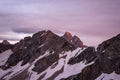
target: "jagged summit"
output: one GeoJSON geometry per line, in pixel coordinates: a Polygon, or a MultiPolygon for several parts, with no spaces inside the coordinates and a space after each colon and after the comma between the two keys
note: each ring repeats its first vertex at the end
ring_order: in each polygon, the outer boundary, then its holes
{"type": "Polygon", "coordinates": [[[69,32],[65,32],[64,36],[63,34],[63,38],[64,38],[69,42],[71,43],[72,34],[69,32]]]}
{"type": "Polygon", "coordinates": [[[83,45],[83,43],[78,36],[74,35],[73,37],[72,34],[69,32],[65,32],[65,35],[64,33],[63,38],[67,40],[69,43],[73,44],[76,48],[79,47],[87,47],[83,45]]]}
{"type": "MultiPolygon", "coordinates": [[[[87,47],[83,45],[83,43],[78,36],[74,35],[73,37],[72,34],[69,32],[64,32],[66,33],[62,36],[66,41],[67,39],[68,43],[72,44],[75,48],[82,47],[87,47]]],[[[45,31],[40,31],[37,33],[33,35],[33,38],[36,38],[36,36],[35,35],[37,34],[38,37],[42,35],[42,36],[45,35],[47,36],[45,37],[50,37],[51,36],[52,37],[54,35],[59,36],[57,35],[51,31],[49,30],[47,31],[43,30],[45,31]],[[34,36],[35,36],[35,37],[34,37],[34,36]]]]}
{"type": "Polygon", "coordinates": [[[3,40],[2,43],[5,44],[10,44],[7,40],[3,40]]]}
{"type": "Polygon", "coordinates": [[[0,42],[0,53],[5,51],[9,49],[13,49],[14,45],[10,44],[7,40],[3,40],[1,44],[0,42]]]}

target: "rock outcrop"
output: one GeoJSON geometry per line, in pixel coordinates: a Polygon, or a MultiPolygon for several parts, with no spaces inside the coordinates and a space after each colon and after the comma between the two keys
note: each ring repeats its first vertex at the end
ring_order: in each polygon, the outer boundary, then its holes
{"type": "Polygon", "coordinates": [[[72,34],[69,32],[65,32],[65,33],[62,37],[67,40],[67,41],[73,45],[74,45],[75,48],[79,48],[77,47],[83,48],[88,46],[83,45],[83,42],[79,39],[80,38],[75,35],[73,37],[72,34]]]}
{"type": "Polygon", "coordinates": [[[84,43],[78,38],[80,37],[74,36],[71,38],[72,43],[76,48],[79,47],[86,47],[82,44],[84,43]]]}
{"type": "Polygon", "coordinates": [[[71,43],[72,35],[70,32],[65,32],[65,34],[63,36],[64,40],[65,39],[70,43],[71,43]]]}
{"type": "Polygon", "coordinates": [[[7,40],[3,40],[3,42],[1,43],[6,44],[10,44],[7,40]]]}
{"type": "Polygon", "coordinates": [[[9,43],[7,40],[3,40],[2,44],[1,42],[0,45],[0,53],[1,53],[9,49],[13,49],[14,47],[14,45],[9,43]]]}

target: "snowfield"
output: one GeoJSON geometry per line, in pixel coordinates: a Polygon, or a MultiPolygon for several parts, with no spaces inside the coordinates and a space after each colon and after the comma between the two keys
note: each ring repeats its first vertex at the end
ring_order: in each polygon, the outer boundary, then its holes
{"type": "Polygon", "coordinates": [[[9,57],[13,52],[10,50],[8,50],[0,54],[0,65],[4,65],[7,60],[9,57]]]}
{"type": "Polygon", "coordinates": [[[59,74],[55,79],[56,80],[60,80],[62,78],[66,78],[73,75],[80,73],[82,69],[89,65],[93,63],[93,62],[89,64],[85,65],[86,62],[82,62],[82,61],[79,63],[75,63],[77,64],[71,65],[67,64],[70,58],[75,57],[77,55],[79,55],[83,50],[84,52],[84,49],[78,48],[72,52],[70,51],[65,53],[67,56],[65,60],[64,58],[64,63],[65,61],[64,65],[64,69],[63,73],[59,74]]]}
{"type": "Polygon", "coordinates": [[[120,75],[115,73],[116,72],[112,72],[111,74],[102,73],[97,79],[94,80],[120,80],[120,75]]]}

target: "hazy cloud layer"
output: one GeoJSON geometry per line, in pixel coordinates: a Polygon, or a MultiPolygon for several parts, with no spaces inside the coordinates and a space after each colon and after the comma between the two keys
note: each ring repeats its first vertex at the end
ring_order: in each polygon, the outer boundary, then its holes
{"type": "Polygon", "coordinates": [[[31,34],[36,32],[40,30],[49,30],[49,29],[58,34],[64,34],[65,31],[70,31],[74,34],[78,35],[86,44],[95,46],[96,45],[106,39],[111,38],[111,37],[120,33],[120,0],[0,0],[0,40],[5,39],[12,40],[16,40],[16,41],[23,37],[27,35],[31,35],[31,34]],[[6,36],[2,36],[6,34],[8,35],[6,36]],[[20,37],[17,36],[19,35],[20,37]]]}

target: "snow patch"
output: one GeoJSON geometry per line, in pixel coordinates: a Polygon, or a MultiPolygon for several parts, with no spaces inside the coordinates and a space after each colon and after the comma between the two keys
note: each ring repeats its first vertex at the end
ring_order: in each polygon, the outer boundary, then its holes
{"type": "Polygon", "coordinates": [[[80,48],[79,51],[75,54],[75,58],[76,57],[87,48],[80,48]]]}
{"type": "Polygon", "coordinates": [[[111,74],[102,73],[97,79],[94,80],[120,80],[120,75],[115,73],[116,72],[112,72],[111,74]]]}
{"type": "Polygon", "coordinates": [[[41,36],[41,37],[47,34],[46,30],[41,36]]]}
{"type": "Polygon", "coordinates": [[[78,55],[83,51],[85,50],[81,48],[78,48],[76,49],[75,50],[71,52],[71,51],[65,53],[64,55],[67,55],[66,60],[66,65],[68,63],[69,59],[78,55]]]}
{"type": "Polygon", "coordinates": [[[83,51],[84,51],[84,49],[78,48],[72,52],[70,52],[70,51],[65,53],[67,56],[65,60],[64,59],[65,64],[64,65],[64,69],[63,73],[59,74],[55,79],[56,80],[60,80],[62,78],[66,78],[73,75],[80,73],[82,69],[89,65],[93,64],[95,62],[92,62],[86,65],[85,63],[87,63],[82,61],[79,63],[75,63],[77,64],[71,65],[67,64],[70,58],[74,57],[78,55],[83,51]]]}
{"type": "Polygon", "coordinates": [[[47,78],[51,77],[54,73],[62,68],[64,64],[64,59],[60,59],[58,62],[58,64],[55,68],[51,69],[51,67],[48,68],[46,72],[47,72],[43,79],[41,80],[47,80],[47,78]]]}
{"type": "Polygon", "coordinates": [[[6,61],[7,61],[9,57],[13,52],[10,50],[8,50],[0,54],[0,65],[4,65],[6,61]]]}
{"type": "Polygon", "coordinates": [[[44,46],[46,44],[43,44],[41,45],[37,47],[40,48],[44,46]]]}
{"type": "Polygon", "coordinates": [[[73,75],[80,73],[82,70],[83,69],[87,66],[93,64],[95,62],[91,62],[91,63],[86,65],[85,63],[87,62],[82,62],[72,65],[68,65],[67,63],[64,67],[64,72],[58,75],[55,79],[56,80],[60,80],[62,78],[66,78],[73,75]]]}
{"type": "Polygon", "coordinates": [[[101,52],[104,53],[106,51],[104,50],[101,52]]]}

